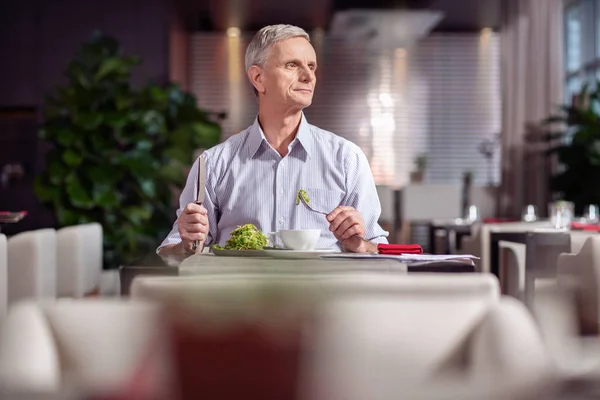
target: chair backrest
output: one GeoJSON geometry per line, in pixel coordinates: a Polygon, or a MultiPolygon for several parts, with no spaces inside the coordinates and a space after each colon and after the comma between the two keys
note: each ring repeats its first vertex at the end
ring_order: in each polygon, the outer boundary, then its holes
{"type": "Polygon", "coordinates": [[[557,271],[559,282],[563,285],[574,290],[577,303],[581,332],[587,334],[597,334],[599,330],[598,325],[600,318],[600,235],[590,235],[585,240],[578,253],[562,254],[558,257],[557,266],[557,271]]]}
{"type": "Polygon", "coordinates": [[[498,280],[494,275],[473,273],[453,274],[418,273],[403,275],[382,273],[348,272],[341,274],[304,274],[300,272],[295,274],[285,273],[275,274],[257,273],[240,273],[187,276],[138,276],[132,282],[130,296],[135,299],[143,299],[162,300],[178,296],[202,295],[204,293],[227,296],[232,290],[250,292],[255,292],[263,289],[265,284],[279,284],[302,290],[308,289],[320,294],[392,294],[396,296],[423,296],[427,298],[439,297],[443,298],[456,297],[486,301],[497,301],[500,292],[498,280]]]}
{"type": "Polygon", "coordinates": [[[376,188],[381,207],[380,222],[386,222],[390,223],[394,221],[395,217],[394,208],[394,191],[391,186],[383,185],[377,185],[376,188]]]}
{"type": "MultiPolygon", "coordinates": [[[[441,297],[408,297],[391,295],[368,298],[341,297],[329,303],[324,312],[324,324],[314,339],[315,358],[311,360],[314,367],[311,376],[316,388],[325,390],[313,398],[325,399],[330,398],[342,399],[393,398],[406,389],[416,389],[422,396],[413,398],[436,398],[427,396],[427,389],[457,377],[465,385],[483,382],[493,388],[501,378],[507,388],[516,383],[535,382],[549,370],[550,362],[531,316],[521,302],[504,298],[497,302],[484,304],[458,297],[451,297],[445,300],[441,297]],[[344,385],[331,385],[338,382],[344,385]]],[[[470,398],[458,395],[447,398],[470,398]]],[[[491,398],[484,395],[476,398],[491,398]]]]}
{"type": "Polygon", "coordinates": [[[99,285],[103,259],[103,233],[102,226],[97,223],[89,223],[62,228],[57,231],[57,296],[79,297],[98,289],[99,285]]]}
{"type": "MultiPolygon", "coordinates": [[[[385,285],[386,279],[342,276],[303,282],[322,285],[332,294],[320,309],[317,329],[307,332],[310,345],[303,361],[308,368],[303,378],[313,388],[333,389],[332,396],[309,398],[388,398],[377,395],[378,391],[402,388],[401,380],[418,390],[424,382],[437,383],[440,371],[458,371],[466,384],[470,371],[502,380],[516,370],[502,385],[520,377],[525,380],[540,370],[540,346],[532,322],[521,304],[514,302],[508,307],[497,308],[502,304],[495,279],[484,275],[454,279],[424,274],[391,279],[392,285],[385,285]]],[[[14,388],[51,388],[70,376],[82,388],[115,389],[130,381],[136,367],[147,355],[146,350],[153,345],[160,346],[155,361],[164,361],[160,344],[166,342],[161,331],[160,308],[147,302],[99,299],[73,300],[61,299],[52,303],[26,303],[12,309],[0,339],[0,384],[14,388]]],[[[241,277],[192,278],[196,286],[217,295],[234,287],[246,291],[264,280],[260,276],[250,277],[250,284],[245,284],[241,277]]],[[[161,387],[161,378],[157,375],[156,386],[161,387]]]]}
{"type": "Polygon", "coordinates": [[[474,223],[471,227],[471,233],[467,236],[463,236],[461,239],[461,245],[460,254],[467,254],[479,257],[479,259],[473,260],[477,272],[483,272],[482,269],[481,254],[482,256],[482,241],[481,237],[482,233],[482,223],[474,223]]]}
{"type": "Polygon", "coordinates": [[[402,219],[408,221],[428,220],[437,219],[452,219],[462,217],[461,204],[461,189],[460,185],[430,185],[421,184],[417,185],[408,185],[402,190],[401,213],[402,219]]]}
{"type": "Polygon", "coordinates": [[[0,234],[0,317],[4,317],[7,311],[8,297],[7,267],[8,260],[7,247],[7,240],[6,235],[0,234]]]}
{"type": "Polygon", "coordinates": [[[477,206],[480,219],[481,218],[489,218],[497,216],[496,209],[498,188],[494,186],[472,186],[470,189],[470,204],[477,206]]]}
{"type": "Polygon", "coordinates": [[[56,270],[57,256],[56,231],[52,229],[41,229],[32,231],[26,231],[10,237],[7,244],[8,250],[7,276],[8,280],[8,300],[9,304],[22,299],[32,298],[39,299],[56,297],[56,270]]]}
{"type": "MultiPolygon", "coordinates": [[[[267,282],[285,285],[286,294],[298,289],[300,294],[304,290],[315,295],[324,295],[325,301],[322,311],[323,337],[336,337],[340,344],[356,350],[356,354],[367,357],[367,353],[373,350],[358,344],[365,340],[376,340],[371,336],[377,333],[382,343],[395,344],[392,352],[402,365],[396,364],[393,369],[396,373],[410,367],[414,371],[425,374],[445,358],[460,343],[489,307],[499,300],[499,288],[497,278],[490,274],[417,274],[403,275],[358,273],[350,274],[310,276],[306,275],[279,275],[265,276],[264,274],[190,277],[137,277],[131,287],[131,298],[160,300],[171,299],[178,296],[191,297],[224,303],[230,298],[240,301],[243,292],[247,299],[259,298],[255,296],[267,282]],[[350,327],[352,332],[342,332],[350,327]],[[377,310],[372,313],[366,310],[377,310]]],[[[340,356],[324,349],[324,354],[340,356]]]]}
{"type": "Polygon", "coordinates": [[[160,322],[160,308],[153,304],[116,299],[95,299],[61,299],[50,302],[22,302],[11,308],[0,338],[0,380],[4,386],[14,390],[22,389],[27,390],[39,388],[53,392],[67,379],[86,390],[109,390],[123,387],[132,380],[134,375],[146,360],[156,361],[163,366],[153,372],[157,374],[153,379],[158,388],[162,374],[161,368],[166,368],[166,340],[160,322]]]}
{"type": "Polygon", "coordinates": [[[600,236],[597,232],[577,231],[570,231],[571,243],[571,249],[570,253],[574,254],[579,253],[587,239],[592,236],[600,236]]]}

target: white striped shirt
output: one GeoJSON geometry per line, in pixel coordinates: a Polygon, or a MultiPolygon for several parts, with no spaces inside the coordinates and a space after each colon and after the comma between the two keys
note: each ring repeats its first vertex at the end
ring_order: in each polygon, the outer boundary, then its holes
{"type": "MultiPolygon", "coordinates": [[[[252,126],[202,154],[206,161],[207,172],[205,206],[208,212],[209,230],[205,245],[217,243],[224,245],[233,229],[247,223],[253,224],[266,234],[280,230],[317,228],[322,230],[317,248],[342,248],[340,244],[329,229],[329,224],[324,215],[309,210],[301,204],[297,206],[295,202],[298,189],[307,190],[311,207],[328,213],[340,205],[353,206],[363,217],[366,229],[365,239],[378,243],[387,243],[388,232],[384,231],[378,224],[381,208],[371,170],[364,154],[357,145],[332,133],[309,124],[303,114],[296,138],[289,144],[287,156],[283,157],[268,144],[257,118],[252,126]]],[[[178,218],[186,205],[194,201],[197,189],[198,160],[191,169],[184,189],[180,197],[180,205],[176,213],[178,218]]],[[[166,245],[181,242],[176,221],[171,231],[158,249],[166,245]]]]}

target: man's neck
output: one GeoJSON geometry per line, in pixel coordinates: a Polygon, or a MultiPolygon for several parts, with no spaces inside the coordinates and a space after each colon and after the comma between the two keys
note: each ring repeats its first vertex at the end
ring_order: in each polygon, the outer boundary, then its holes
{"type": "Polygon", "coordinates": [[[301,121],[302,115],[301,110],[290,112],[282,112],[264,107],[259,107],[259,113],[258,120],[268,143],[283,157],[287,155],[289,145],[296,136],[301,121]]]}

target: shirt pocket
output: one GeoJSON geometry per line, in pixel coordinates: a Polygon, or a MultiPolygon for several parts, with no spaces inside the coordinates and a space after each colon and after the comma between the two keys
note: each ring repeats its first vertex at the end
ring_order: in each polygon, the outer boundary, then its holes
{"type": "Polygon", "coordinates": [[[308,204],[316,211],[323,212],[328,214],[341,204],[342,199],[344,194],[342,191],[336,190],[316,188],[305,188],[309,198],[308,204]]]}

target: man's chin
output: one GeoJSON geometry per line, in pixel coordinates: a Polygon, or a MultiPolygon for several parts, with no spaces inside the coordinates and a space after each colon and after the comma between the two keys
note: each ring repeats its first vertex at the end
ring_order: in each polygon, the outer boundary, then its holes
{"type": "Polygon", "coordinates": [[[299,99],[297,102],[297,104],[303,108],[309,107],[312,103],[312,98],[308,99],[299,99]]]}

